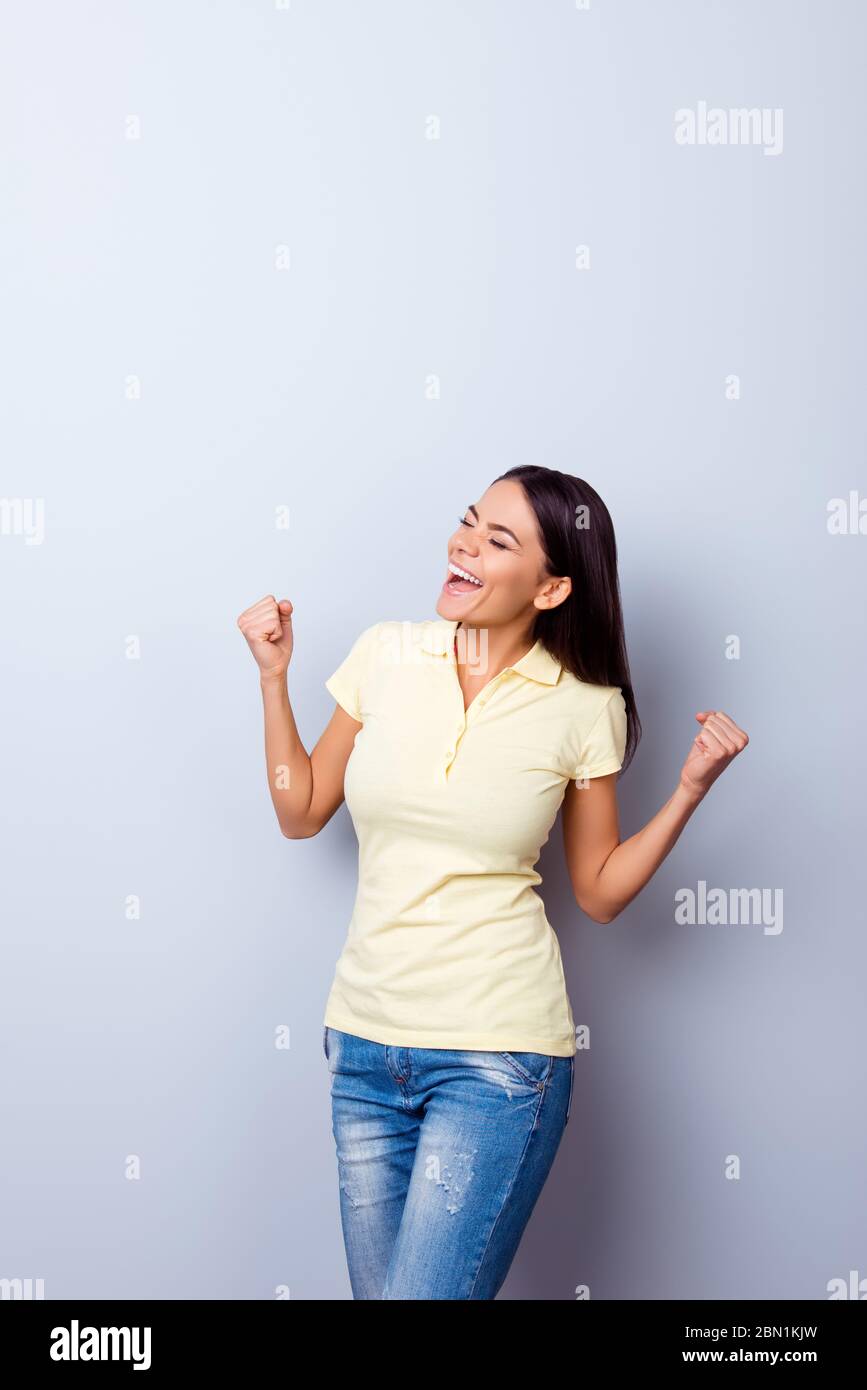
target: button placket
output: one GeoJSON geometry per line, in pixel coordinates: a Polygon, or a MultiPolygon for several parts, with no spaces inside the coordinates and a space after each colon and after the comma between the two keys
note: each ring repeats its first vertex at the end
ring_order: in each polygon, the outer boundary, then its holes
{"type": "Polygon", "coordinates": [[[446,761],[443,771],[443,779],[447,780],[449,771],[454,762],[462,740],[470,725],[483,709],[499,682],[513,668],[506,668],[500,672],[483,688],[466,709],[463,705],[463,695],[457,673],[457,666],[455,661],[451,663],[460,704],[461,720],[453,746],[446,750],[446,761]]]}
{"type": "Polygon", "coordinates": [[[450,655],[449,662],[459,703],[460,719],[452,745],[445,750],[445,761],[442,772],[444,781],[448,780],[448,774],[456,756],[462,738],[466,730],[467,724],[466,712],[463,707],[463,697],[457,673],[457,665],[453,651],[450,655]]]}
{"type": "Polygon", "coordinates": [[[466,732],[467,722],[465,717],[459,728],[454,739],[454,744],[446,750],[446,760],[444,768],[444,775],[447,779],[448,772],[454,761],[457,755],[461,740],[466,732]]]}

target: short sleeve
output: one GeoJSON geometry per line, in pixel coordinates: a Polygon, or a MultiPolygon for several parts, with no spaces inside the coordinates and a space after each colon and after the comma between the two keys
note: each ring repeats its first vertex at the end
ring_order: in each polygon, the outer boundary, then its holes
{"type": "Polygon", "coordinates": [[[587,779],[602,776],[618,771],[623,764],[627,735],[627,723],[626,706],[621,688],[616,687],[609,696],[583,742],[578,776],[587,779]]]}
{"type": "Polygon", "coordinates": [[[358,722],[363,722],[362,716],[364,683],[369,669],[371,653],[380,624],[373,624],[359,635],[344,660],[325,682],[325,686],[340,706],[358,722]]]}

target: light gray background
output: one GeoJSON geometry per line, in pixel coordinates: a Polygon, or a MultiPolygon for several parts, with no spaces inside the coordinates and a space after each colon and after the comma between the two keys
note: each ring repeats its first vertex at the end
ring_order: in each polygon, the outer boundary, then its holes
{"type": "Polygon", "coordinates": [[[630,655],[645,738],[620,791],[623,836],[636,832],[671,793],[703,707],[727,709],[752,737],[640,899],[608,927],[585,920],[569,895],[558,824],[540,862],[577,1022],[591,1025],[591,1051],[578,1054],[571,1124],[501,1297],[568,1299],[584,1284],[594,1298],[828,1298],[828,1280],[867,1275],[863,845],[864,537],[828,535],[827,501],[866,488],[863,429],[865,12],[858,3],[559,3],[294,0],[288,11],[264,3],[56,3],[4,6],[0,108],[3,137],[3,496],[45,498],[45,542],[2,535],[4,738],[0,1278],[44,1278],[46,1297],[291,1298],[347,1299],[321,1015],[355,896],[356,846],[345,806],[316,840],[283,840],[267,795],[257,671],[234,621],[269,591],[296,604],[290,695],[308,749],[334,708],[322,683],[371,621],[432,616],[455,516],[508,466],[532,461],[581,474],[602,492],[616,523],[630,655]],[[699,103],[784,108],[784,150],[676,145],[674,110],[699,103]],[[697,883],[784,890],[784,929],[675,925],[674,892],[697,883]],[[125,919],[126,895],[141,895],[141,920],[125,919]],[[126,1155],[140,1157],[141,1180],[125,1178],[126,1155]],[[741,638],[740,660],[725,659],[727,635],[741,638]],[[574,269],[579,244],[590,246],[590,270],[574,269]],[[730,373],[741,376],[741,399],[725,399],[730,373]],[[740,1157],[740,1180],[725,1179],[726,1156],[740,1157]]]}

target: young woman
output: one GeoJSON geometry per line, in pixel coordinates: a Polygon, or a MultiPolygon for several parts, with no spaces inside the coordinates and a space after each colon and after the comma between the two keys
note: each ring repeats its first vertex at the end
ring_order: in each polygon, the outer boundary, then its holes
{"type": "Polygon", "coordinates": [[[559,1146],[571,1105],[576,1036],[556,937],[546,917],[535,865],[560,807],[568,871],[578,906],[596,922],[611,923],[649,881],[715,779],[749,741],[723,711],[706,711],[670,797],[645,827],[621,843],[615,782],[634,754],[640,730],[626,653],[612,522],[601,497],[586,482],[557,471],[527,465],[502,474],[462,516],[448,544],[448,564],[434,619],[418,622],[382,621],[365,628],[326,685],[337,701],[332,718],[309,757],[297,733],[285,679],[293,648],[292,603],[268,595],[237,620],[260,669],[269,789],[282,833],[295,840],[318,834],[345,798],[359,839],[359,882],[354,911],[325,1011],[324,1048],[330,1075],[343,1233],[354,1299],[493,1299],[501,1287],[559,1146]]]}

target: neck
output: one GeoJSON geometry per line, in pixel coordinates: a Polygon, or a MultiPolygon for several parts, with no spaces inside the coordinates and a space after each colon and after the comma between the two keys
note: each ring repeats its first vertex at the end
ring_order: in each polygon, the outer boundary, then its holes
{"type": "Polygon", "coordinates": [[[508,666],[514,666],[536,644],[532,634],[532,624],[519,617],[512,622],[494,627],[458,622],[455,632],[455,654],[458,667],[467,667],[472,673],[485,674],[489,679],[508,666]]]}

